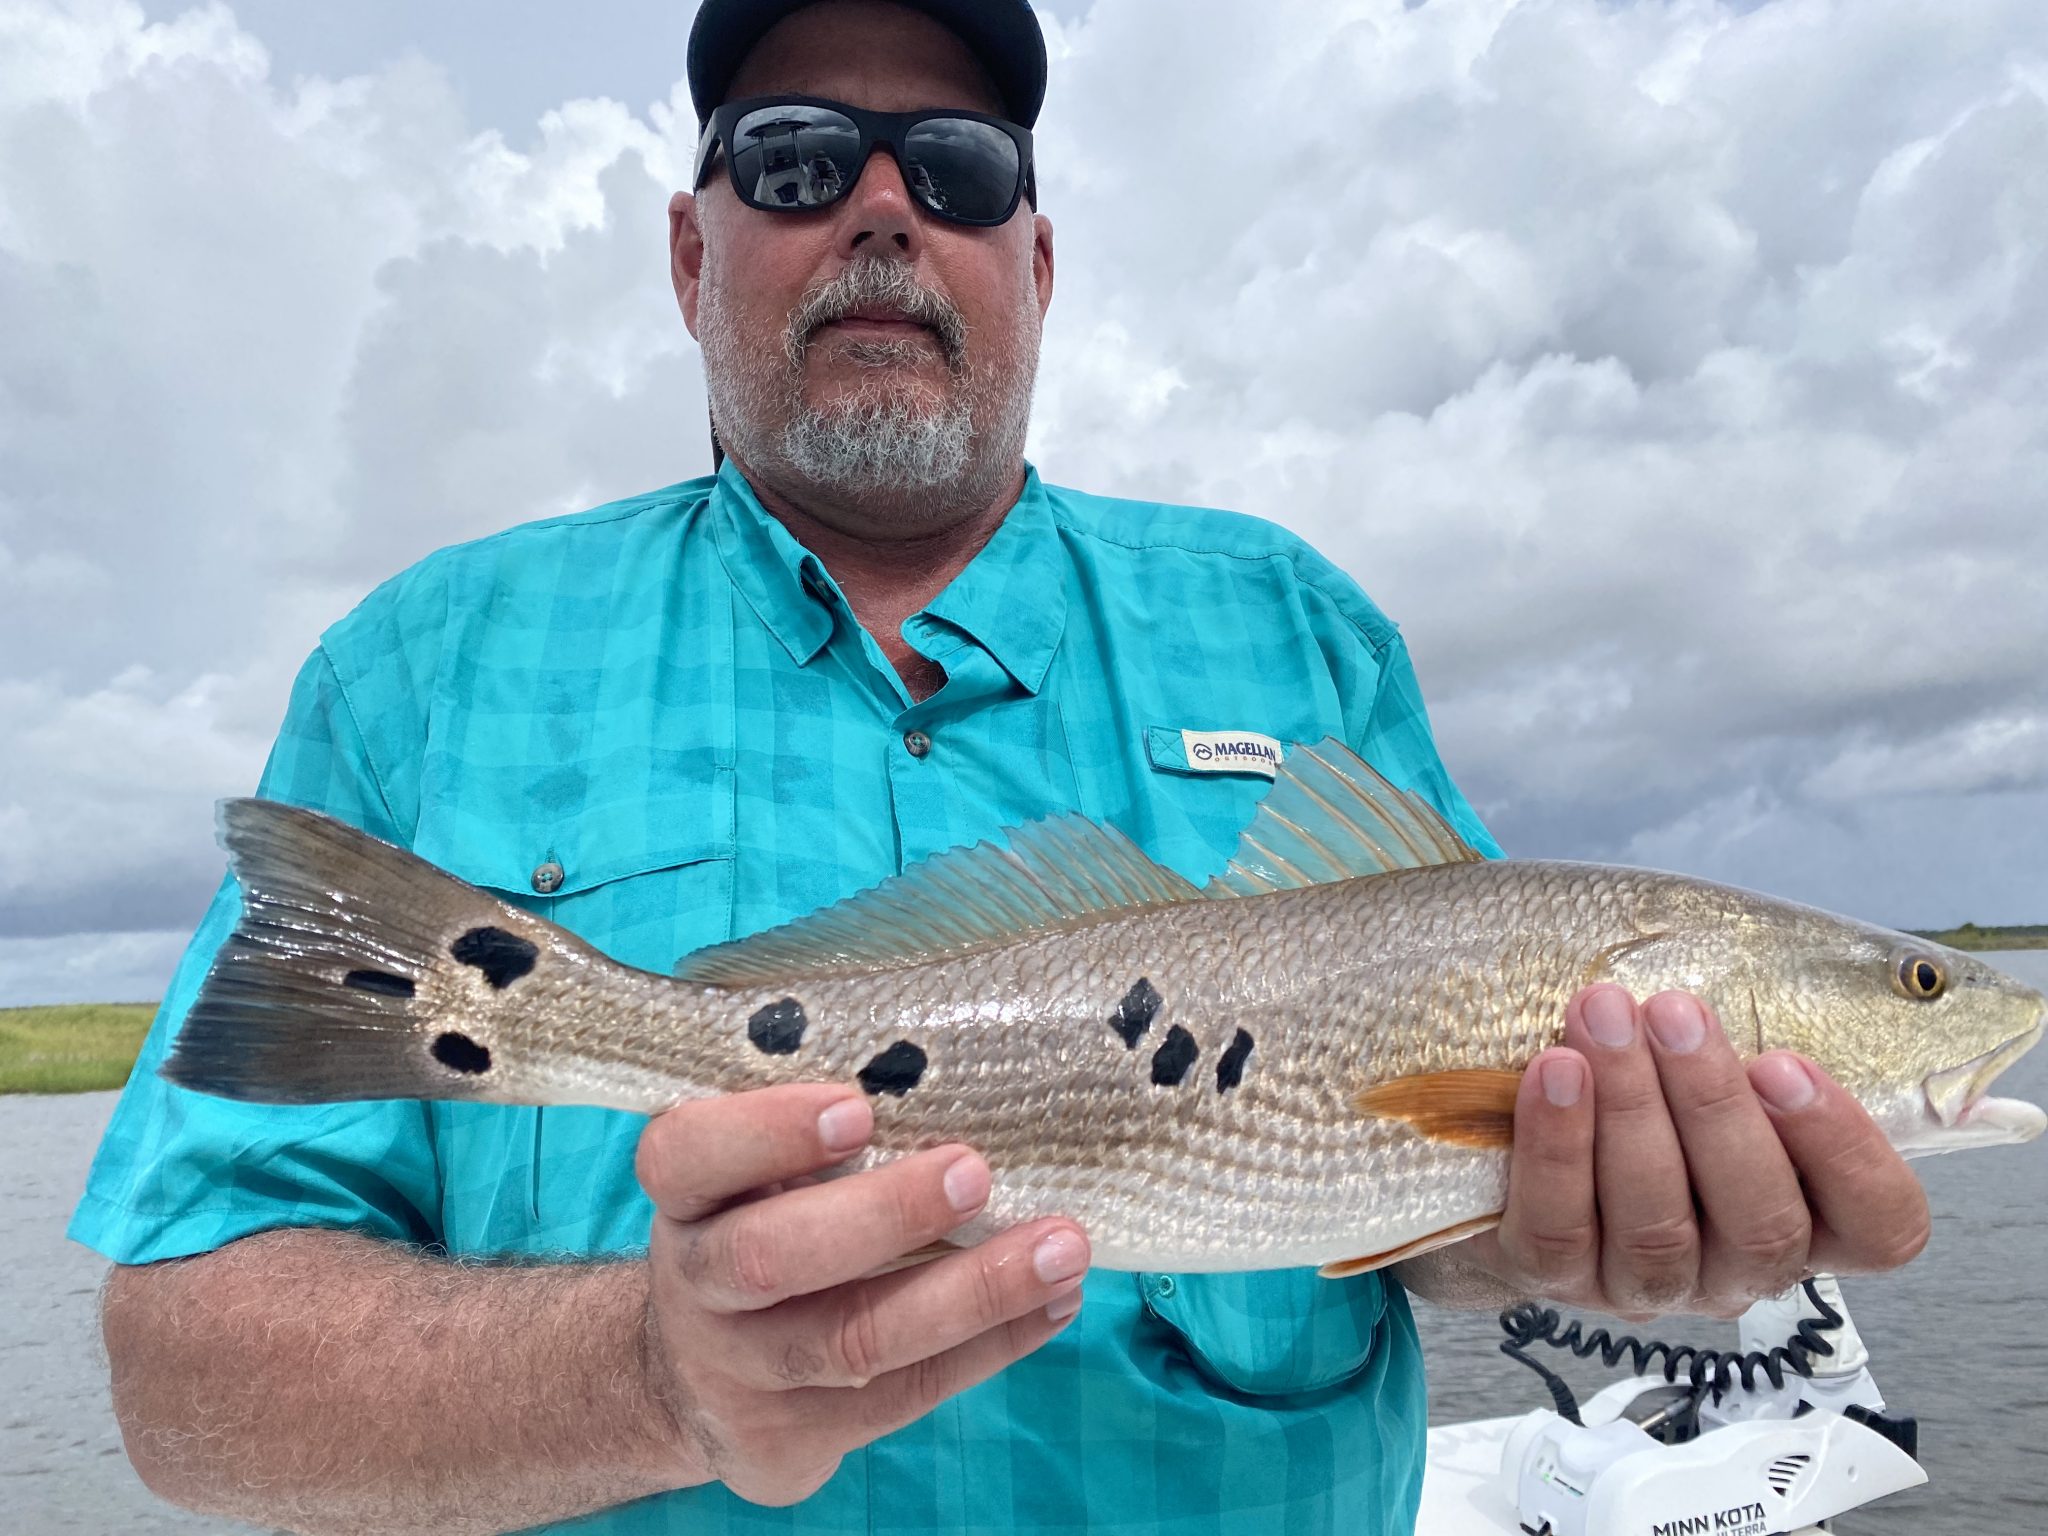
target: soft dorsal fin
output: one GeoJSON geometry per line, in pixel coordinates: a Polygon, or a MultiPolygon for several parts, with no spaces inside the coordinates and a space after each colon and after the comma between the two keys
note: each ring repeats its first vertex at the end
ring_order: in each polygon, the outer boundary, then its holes
{"type": "Polygon", "coordinates": [[[985,843],[938,853],[885,882],[810,916],[687,956],[676,968],[678,978],[715,985],[736,986],[861,973],[975,953],[1078,919],[1195,900],[1251,895],[1416,867],[1481,859],[1425,799],[1396,788],[1333,736],[1312,747],[1293,747],[1227,869],[1202,890],[1150,859],[1122,833],[1076,814],[1053,817],[1007,833],[1008,847],[985,843]]]}
{"type": "Polygon", "coordinates": [[[933,855],[893,878],[809,916],[743,939],[699,950],[677,965],[678,978],[715,985],[776,984],[802,978],[858,974],[978,952],[1076,919],[1202,899],[1202,893],[1185,879],[1151,860],[1122,833],[1076,814],[1053,817],[1010,832],[1006,848],[986,842],[933,855]]]}
{"type": "Polygon", "coordinates": [[[1395,787],[1337,738],[1329,737],[1316,745],[1292,747],[1229,865],[1202,892],[1210,898],[1253,895],[1398,870],[1483,859],[1423,797],[1395,787]]]}

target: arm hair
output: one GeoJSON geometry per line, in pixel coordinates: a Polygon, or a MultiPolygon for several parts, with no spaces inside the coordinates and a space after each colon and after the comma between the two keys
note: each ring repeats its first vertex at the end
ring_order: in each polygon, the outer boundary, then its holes
{"type": "Polygon", "coordinates": [[[320,1536],[407,1532],[490,1533],[564,1519],[617,1503],[710,1480],[658,1392],[649,1358],[645,1262],[488,1266],[462,1264],[350,1233],[290,1229],[250,1237],[203,1256],[113,1269],[102,1295],[102,1318],[116,1410],[129,1456],[152,1491],[190,1509],[320,1536]]]}

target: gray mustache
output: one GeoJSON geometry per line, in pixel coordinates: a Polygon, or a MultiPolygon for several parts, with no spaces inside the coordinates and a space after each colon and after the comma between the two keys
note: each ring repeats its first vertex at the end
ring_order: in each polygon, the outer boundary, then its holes
{"type": "Polygon", "coordinates": [[[870,305],[886,306],[934,331],[949,366],[957,369],[964,364],[968,326],[959,312],[944,296],[919,284],[906,264],[885,258],[869,258],[846,268],[839,276],[808,294],[792,315],[786,336],[791,363],[800,367],[811,339],[821,327],[847,317],[855,310],[870,305]]]}

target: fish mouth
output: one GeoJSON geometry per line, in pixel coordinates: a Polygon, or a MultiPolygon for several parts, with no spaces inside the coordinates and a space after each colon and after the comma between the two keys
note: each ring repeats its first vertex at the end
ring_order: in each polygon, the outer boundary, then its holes
{"type": "Polygon", "coordinates": [[[2041,1039],[2045,1028],[2041,1021],[2030,1030],[1964,1064],[1928,1076],[1922,1084],[1925,1102],[1923,1135],[1914,1137],[1913,1151],[1942,1151],[1969,1146],[1996,1145],[2031,1141],[2048,1129],[2048,1114],[2033,1104],[2018,1100],[1988,1097],[1988,1088],[1997,1077],[2041,1039]]]}

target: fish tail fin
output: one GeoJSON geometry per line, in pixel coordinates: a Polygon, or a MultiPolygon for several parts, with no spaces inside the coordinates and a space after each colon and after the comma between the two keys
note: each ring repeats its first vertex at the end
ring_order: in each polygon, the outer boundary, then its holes
{"type": "Polygon", "coordinates": [[[244,901],[238,924],[222,946],[160,1072],[178,1086],[240,1101],[301,1104],[388,1098],[451,1099],[503,1097],[494,1063],[493,999],[532,970],[545,952],[584,947],[558,929],[356,828],[317,813],[268,801],[243,799],[222,803],[218,826],[244,901]]]}

